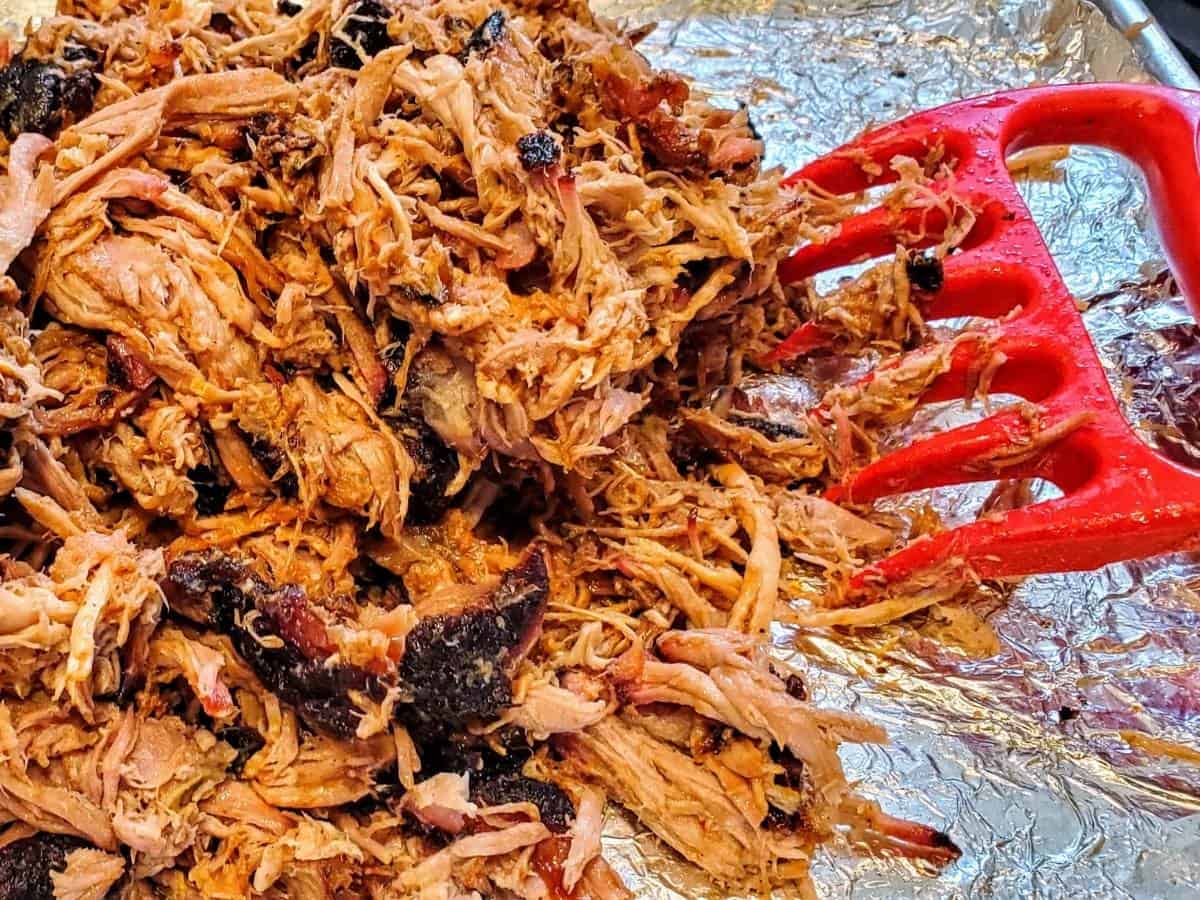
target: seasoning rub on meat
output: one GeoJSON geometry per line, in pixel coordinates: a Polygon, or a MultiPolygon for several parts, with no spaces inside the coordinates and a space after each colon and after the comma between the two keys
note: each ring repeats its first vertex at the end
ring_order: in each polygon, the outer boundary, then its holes
{"type": "MultiPolygon", "coordinates": [[[[905,535],[898,518],[821,499],[821,486],[873,452],[880,428],[901,421],[946,360],[931,352],[922,365],[813,395],[813,414],[771,406],[784,376],[761,362],[775,340],[811,319],[849,352],[922,339],[910,289],[935,291],[943,246],[916,260],[904,253],[830,295],[779,283],[775,269],[795,245],[833,230],[854,204],[780,183],[744,108],[723,108],[677,74],[654,70],[634,46],[641,35],[594,16],[581,0],[210,0],[60,0],[58,13],[0,49],[0,809],[0,892],[24,897],[603,898],[631,896],[601,848],[606,803],[623,804],[663,841],[731,891],[810,890],[809,866],[820,845],[841,840],[945,863],[958,852],[946,834],[895,818],[857,792],[837,754],[841,742],[887,742],[872,722],[810,701],[803,678],[768,656],[767,630],[815,603],[826,626],[846,616],[838,580],[905,535]]],[[[905,161],[899,191],[937,176],[937,161],[905,161]]]]}

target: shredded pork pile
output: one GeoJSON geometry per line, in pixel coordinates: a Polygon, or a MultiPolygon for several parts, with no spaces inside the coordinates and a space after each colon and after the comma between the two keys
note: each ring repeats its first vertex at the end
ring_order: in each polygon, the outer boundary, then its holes
{"type": "Polygon", "coordinates": [[[775,267],[799,243],[826,235],[851,210],[848,201],[781,185],[744,110],[722,109],[636,53],[640,36],[594,17],[581,1],[219,0],[62,0],[58,14],[0,53],[0,274],[0,481],[4,543],[0,576],[0,893],[20,884],[25,897],[628,897],[600,850],[605,806],[617,803],[731,892],[792,884],[805,893],[815,849],[834,839],[943,862],[958,854],[945,834],[895,818],[854,791],[837,757],[839,743],[887,741],[871,722],[809,702],[805,680],[767,655],[771,622],[832,625],[857,612],[836,591],[843,576],[908,535],[906,522],[821,500],[820,488],[872,455],[878,428],[901,421],[948,361],[944,347],[788,410],[764,353],[804,320],[818,321],[849,350],[912,343],[923,327],[908,297],[927,266],[900,256],[830,295],[780,285],[775,267]]]}

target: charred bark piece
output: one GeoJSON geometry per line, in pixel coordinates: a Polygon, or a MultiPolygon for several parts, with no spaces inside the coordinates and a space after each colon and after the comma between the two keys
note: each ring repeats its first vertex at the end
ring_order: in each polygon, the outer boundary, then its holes
{"type": "Polygon", "coordinates": [[[412,735],[417,742],[423,773],[434,774],[442,772],[469,773],[472,784],[487,782],[500,777],[519,773],[535,752],[523,730],[507,727],[483,736],[460,732],[449,735],[437,735],[434,741],[426,740],[428,733],[417,732],[412,735]]]}
{"type": "Polygon", "coordinates": [[[313,613],[301,588],[290,584],[275,590],[241,563],[220,553],[184,555],[170,564],[163,586],[172,610],[212,626],[229,635],[237,651],[264,684],[285,703],[293,707],[308,725],[342,739],[354,738],[362,713],[349,696],[351,692],[377,699],[385,695],[387,689],[380,679],[359,667],[341,664],[331,665],[327,661],[332,649],[321,620],[313,613]]]}
{"type": "Polygon", "coordinates": [[[35,132],[52,137],[64,123],[67,113],[76,118],[84,117],[91,109],[97,82],[90,69],[84,68],[69,75],[55,64],[17,57],[0,71],[0,126],[11,139],[23,132],[35,132]]]}
{"type": "Polygon", "coordinates": [[[0,848],[0,896],[8,900],[52,900],[55,896],[51,873],[65,869],[67,856],[76,850],[90,846],[87,842],[73,836],[40,832],[27,838],[15,841],[0,848]]]}
{"type": "Polygon", "coordinates": [[[216,472],[210,466],[200,465],[188,471],[188,477],[197,493],[196,510],[198,515],[202,517],[218,515],[224,511],[226,501],[231,491],[231,487],[221,482],[216,472]]]}
{"type": "Polygon", "coordinates": [[[269,618],[284,640],[295,645],[305,657],[312,659],[324,658],[332,654],[336,649],[329,637],[323,620],[314,613],[302,588],[297,585],[288,584],[279,588],[259,602],[259,607],[269,618]]]}
{"type": "Polygon", "coordinates": [[[271,113],[261,113],[254,116],[246,127],[245,136],[253,157],[264,169],[271,170],[280,169],[287,178],[296,178],[313,167],[321,157],[321,148],[314,132],[318,125],[311,120],[298,116],[291,117],[285,122],[281,117],[271,113]]]}
{"type": "Polygon", "coordinates": [[[53,134],[61,120],[61,100],[63,76],[62,71],[48,64],[17,58],[0,71],[0,123],[9,137],[14,138],[22,132],[36,132],[49,136],[53,134]]]}
{"type": "Polygon", "coordinates": [[[225,626],[233,624],[237,613],[249,608],[253,603],[247,594],[267,593],[268,589],[265,583],[248,571],[245,565],[219,552],[187,554],[170,563],[162,586],[171,610],[195,622],[224,630],[225,626]]]}
{"type": "Polygon", "coordinates": [[[298,481],[284,452],[269,441],[257,435],[248,435],[250,453],[267,474],[282,496],[292,498],[297,495],[299,487],[298,481]]]}
{"type": "Polygon", "coordinates": [[[725,460],[719,453],[702,441],[700,437],[693,429],[685,427],[672,428],[672,435],[668,445],[668,452],[672,461],[681,473],[690,474],[721,463],[725,460]]]}
{"type": "Polygon", "coordinates": [[[566,832],[575,816],[575,809],[567,794],[554,784],[527,777],[519,773],[508,773],[476,783],[472,788],[471,801],[480,806],[495,806],[509,803],[530,802],[538,808],[542,822],[550,831],[560,834],[566,832]]]}
{"type": "Polygon", "coordinates": [[[919,253],[914,255],[910,255],[905,264],[907,275],[911,284],[919,290],[928,293],[936,293],[941,289],[944,283],[944,267],[941,259],[932,253],[919,253]]]}
{"type": "Polygon", "coordinates": [[[733,413],[728,416],[728,420],[734,424],[751,428],[769,439],[774,441],[804,438],[808,436],[806,432],[787,423],[774,421],[756,416],[750,416],[733,413]]]}
{"type": "Polygon", "coordinates": [[[557,163],[561,157],[561,147],[550,132],[542,130],[529,133],[521,136],[517,141],[517,148],[521,163],[525,169],[531,171],[545,169],[557,163]]]}
{"type": "Polygon", "coordinates": [[[375,0],[361,0],[348,9],[330,42],[330,59],[333,66],[356,70],[363,66],[363,57],[372,57],[393,44],[387,28],[391,13],[385,6],[375,0]]]}
{"type": "Polygon", "coordinates": [[[420,621],[407,637],[405,653],[399,668],[401,687],[406,690],[408,702],[398,713],[425,734],[459,726],[473,719],[491,719],[512,701],[511,670],[537,637],[548,598],[549,581],[544,549],[535,545],[519,564],[506,573],[488,604],[453,614],[433,615],[420,621]]]}
{"type": "Polygon", "coordinates": [[[294,708],[303,720],[313,728],[344,740],[354,739],[363,712],[348,697],[351,692],[379,698],[384,692],[383,687],[376,678],[358,667],[346,665],[332,665],[305,657],[296,646],[285,639],[271,626],[257,619],[252,627],[236,627],[229,632],[235,648],[251,667],[262,682],[283,702],[294,708]],[[263,642],[273,637],[280,638],[282,646],[268,646],[263,642]]]}
{"type": "Polygon", "coordinates": [[[391,766],[374,773],[374,781],[368,793],[359,799],[343,806],[343,810],[354,816],[368,817],[377,811],[391,812],[391,803],[403,797],[405,789],[399,784],[395,767],[391,766]]]}
{"type": "Polygon", "coordinates": [[[229,771],[236,776],[240,776],[246,762],[265,745],[265,740],[256,729],[243,726],[230,726],[220,730],[216,736],[228,744],[237,752],[237,757],[229,764],[229,771]]]}
{"type": "Polygon", "coordinates": [[[405,446],[415,465],[415,470],[410,486],[410,498],[406,523],[412,525],[427,525],[437,522],[451,505],[453,497],[447,495],[447,489],[458,474],[459,467],[457,454],[441,440],[431,427],[419,418],[415,418],[407,430],[416,435],[405,440],[405,446]]]}
{"type": "Polygon", "coordinates": [[[802,701],[808,701],[808,691],[804,680],[798,675],[793,673],[787,675],[785,682],[787,694],[795,699],[802,701]]]}
{"type": "Polygon", "coordinates": [[[503,10],[497,10],[488,15],[480,25],[472,32],[463,49],[461,56],[464,61],[473,53],[477,52],[483,54],[489,51],[505,37],[506,17],[503,10]]]}
{"type": "Polygon", "coordinates": [[[402,578],[379,564],[368,555],[364,554],[359,557],[351,567],[351,572],[360,591],[360,603],[368,600],[385,609],[392,609],[402,603],[411,603],[410,596],[402,578]]]}

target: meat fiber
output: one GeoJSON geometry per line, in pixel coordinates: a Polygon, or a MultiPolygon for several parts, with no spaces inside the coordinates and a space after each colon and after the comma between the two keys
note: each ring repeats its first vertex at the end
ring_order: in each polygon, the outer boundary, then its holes
{"type": "Polygon", "coordinates": [[[81,848],[68,854],[63,872],[51,872],[54,900],[104,900],[109,894],[109,890],[125,875],[126,861],[119,855],[86,848],[81,848]]]}
{"type": "Polygon", "coordinates": [[[551,734],[578,731],[602,719],[608,712],[606,703],[601,699],[589,700],[572,691],[548,684],[538,684],[529,688],[519,706],[515,707],[509,718],[510,723],[525,730],[532,737],[540,740],[551,734]]]}
{"type": "MultiPolygon", "coordinates": [[[[39,896],[377,897],[631,897],[601,854],[605,801],[621,802],[678,851],[739,893],[807,887],[808,860],[834,834],[943,863],[955,850],[941,831],[893,818],[855,793],[839,767],[838,743],[882,738],[867,721],[813,704],[762,652],[773,622],[885,621],[912,603],[831,609],[848,574],[891,545],[895,516],[820,500],[829,483],[869,459],[951,361],[953,345],[934,341],[915,306],[974,219],[966,204],[945,211],[957,230],[921,259],[911,247],[824,296],[804,282],[781,284],[777,269],[796,246],[824,242],[862,199],[830,196],[761,168],[764,149],[745,108],[723,108],[677,73],[656,70],[634,47],[644,35],[594,15],[584,2],[341,0],[157,3],[85,0],[26,29],[20,49],[0,48],[0,500],[5,500],[0,598],[0,873],[39,896]],[[772,348],[805,320],[849,354],[927,343],[867,380],[819,392],[771,369],[772,348]]],[[[948,174],[937,156],[891,161],[900,179],[888,205],[943,203],[948,174]]]]}
{"type": "Polygon", "coordinates": [[[563,736],[554,739],[568,760],[583,776],[593,778],[612,797],[632,811],[665,842],[727,886],[760,884],[765,868],[772,864],[770,835],[748,823],[715,774],[688,755],[652,738],[639,728],[612,717],[579,734],[563,736]]]}
{"type": "Polygon", "coordinates": [[[47,573],[33,572],[4,581],[0,588],[0,669],[7,690],[28,690],[34,683],[45,684],[69,705],[87,714],[95,707],[96,697],[113,692],[120,686],[119,654],[136,626],[153,627],[159,620],[163,597],[156,581],[163,567],[159,551],[135,549],[123,535],[88,532],[69,535],[55,555],[47,573]]]}
{"type": "Polygon", "coordinates": [[[0,185],[0,273],[6,272],[16,258],[32,241],[37,229],[50,211],[53,200],[54,184],[52,168],[47,164],[38,169],[38,159],[54,146],[52,142],[36,134],[21,134],[10,147],[7,173],[0,185]]]}

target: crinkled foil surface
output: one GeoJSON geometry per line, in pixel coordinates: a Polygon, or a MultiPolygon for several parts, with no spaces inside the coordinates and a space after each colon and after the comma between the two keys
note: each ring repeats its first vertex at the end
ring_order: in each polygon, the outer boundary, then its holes
{"type": "MultiPolygon", "coordinates": [[[[859,711],[889,728],[891,746],[844,748],[846,767],[888,811],[946,828],[965,851],[960,861],[938,874],[904,862],[833,851],[822,856],[814,872],[819,894],[829,898],[1192,898],[1200,896],[1200,765],[1147,754],[1120,738],[1125,729],[1200,747],[1200,555],[1111,567],[1099,573],[1035,578],[1001,594],[982,594],[967,606],[984,639],[965,649],[938,632],[939,614],[860,636],[777,633],[778,652],[812,673],[810,683],[818,702],[859,711]]],[[[773,163],[792,168],[845,141],[868,125],[973,94],[1034,83],[1146,79],[1128,44],[1094,8],[1072,0],[593,0],[605,15],[660,25],[642,46],[655,63],[686,73],[726,104],[748,103],[773,163]]],[[[1055,178],[1029,182],[1024,192],[1074,293],[1087,304],[1086,317],[1118,392],[1140,432],[1180,462],[1200,466],[1200,331],[1160,277],[1162,267],[1140,179],[1115,156],[1077,148],[1055,178]]],[[[642,897],[723,896],[628,819],[613,814],[607,830],[607,855],[642,897]]],[[[931,501],[949,519],[970,518],[987,489],[944,493],[931,501]]],[[[0,0],[0,24],[15,25],[53,6],[44,0],[0,0]]],[[[942,408],[923,416],[924,428],[948,424],[960,413],[942,408]]]]}
{"type": "MultiPolygon", "coordinates": [[[[967,649],[939,637],[939,614],[860,636],[777,633],[778,651],[812,672],[818,701],[863,713],[889,728],[891,746],[843,748],[847,769],[888,811],[944,827],[963,848],[963,858],[938,875],[903,862],[834,851],[823,855],[814,872],[819,894],[832,898],[1192,898],[1200,896],[1200,765],[1147,753],[1121,739],[1124,730],[1200,747],[1200,555],[1109,567],[1099,573],[1040,577],[967,605],[985,638],[967,649]]],[[[604,0],[600,11],[638,23],[659,23],[642,48],[655,63],[688,74],[725,103],[747,103],[773,163],[792,168],[851,138],[866,126],[972,94],[1044,82],[1146,79],[1128,43],[1097,10],[1077,0],[789,0],[604,0]]],[[[1163,266],[1140,177],[1117,156],[1078,147],[1052,177],[1028,182],[1023,190],[1071,289],[1087,306],[1086,319],[1138,432],[1180,461],[1200,467],[1200,332],[1162,277],[1163,266]]],[[[609,832],[609,855],[643,896],[721,896],[629,821],[614,816],[609,832]]],[[[986,488],[931,497],[948,519],[971,518],[986,488]]],[[[960,413],[942,408],[922,416],[924,427],[945,426],[960,413]]]]}

